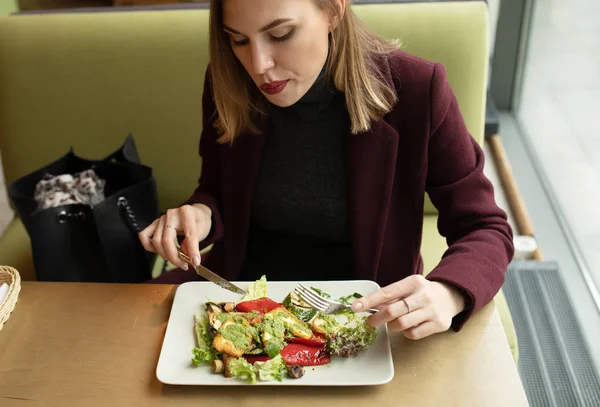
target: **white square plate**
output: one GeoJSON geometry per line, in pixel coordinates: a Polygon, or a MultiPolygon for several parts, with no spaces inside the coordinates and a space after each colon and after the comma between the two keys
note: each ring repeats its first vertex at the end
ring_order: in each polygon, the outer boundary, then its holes
{"type": "MultiPolygon", "coordinates": [[[[158,380],[166,384],[181,385],[230,385],[234,386],[247,385],[245,381],[235,378],[226,378],[220,374],[213,374],[210,366],[194,367],[191,362],[196,341],[194,331],[194,316],[204,312],[204,304],[208,301],[218,302],[227,301],[239,301],[240,296],[224,289],[210,282],[189,282],[178,286],[174,299],[156,371],[158,380]]],[[[387,327],[378,327],[377,341],[355,358],[344,358],[332,355],[331,364],[305,368],[306,374],[300,379],[286,379],[282,381],[258,382],[253,385],[298,386],[361,386],[385,384],[392,380],[394,373],[391,351],[388,336],[387,327]]],[[[318,288],[330,294],[334,298],[350,295],[356,292],[365,295],[379,289],[379,285],[372,281],[309,281],[302,284],[318,288]]],[[[280,303],[294,287],[297,282],[267,282],[267,296],[280,303]]],[[[240,288],[247,289],[249,282],[235,282],[240,288]]]]}

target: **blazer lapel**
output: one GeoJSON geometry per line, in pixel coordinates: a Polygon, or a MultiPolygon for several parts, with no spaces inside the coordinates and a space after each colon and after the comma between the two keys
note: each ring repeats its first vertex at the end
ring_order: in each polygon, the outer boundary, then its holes
{"type": "Polygon", "coordinates": [[[348,149],[348,210],[350,234],[353,256],[354,271],[357,279],[370,279],[375,280],[377,273],[394,179],[399,138],[397,131],[382,119],[373,124],[370,130],[356,135],[349,134],[348,149]]]}

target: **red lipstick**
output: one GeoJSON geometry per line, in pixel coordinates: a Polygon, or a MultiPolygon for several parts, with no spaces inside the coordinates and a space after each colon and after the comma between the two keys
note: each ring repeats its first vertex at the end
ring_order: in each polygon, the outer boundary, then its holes
{"type": "Polygon", "coordinates": [[[284,90],[286,86],[288,81],[286,80],[284,81],[275,81],[267,83],[265,83],[259,87],[263,92],[272,95],[278,94],[284,90]]]}

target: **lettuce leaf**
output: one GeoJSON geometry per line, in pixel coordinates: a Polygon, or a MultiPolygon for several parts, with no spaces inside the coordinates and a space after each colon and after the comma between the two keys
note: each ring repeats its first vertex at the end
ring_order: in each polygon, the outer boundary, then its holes
{"type": "Polygon", "coordinates": [[[249,382],[253,384],[256,383],[257,379],[261,381],[271,381],[275,380],[282,381],[287,374],[287,367],[282,357],[279,355],[276,357],[264,362],[256,362],[252,364],[242,357],[231,361],[229,365],[229,370],[233,376],[249,382]]]}
{"type": "Polygon", "coordinates": [[[253,365],[249,363],[246,359],[242,358],[232,360],[229,364],[229,369],[232,375],[239,378],[246,380],[252,383],[256,383],[256,373],[253,365]]]}
{"type": "Polygon", "coordinates": [[[264,274],[260,279],[252,283],[250,283],[247,292],[240,301],[241,302],[254,300],[260,298],[267,297],[267,284],[266,277],[264,274]]]}
{"type": "Polygon", "coordinates": [[[354,313],[348,314],[347,313],[335,315],[320,315],[325,321],[324,325],[329,339],[326,348],[330,354],[345,357],[354,357],[374,343],[377,337],[377,331],[366,322],[366,317],[354,313]]]}
{"type": "Polygon", "coordinates": [[[337,300],[340,302],[346,305],[350,305],[357,299],[362,298],[362,294],[358,293],[354,292],[356,293],[343,297],[341,297],[337,300]]]}
{"type": "Polygon", "coordinates": [[[255,370],[258,374],[259,379],[262,381],[271,381],[275,380],[282,381],[287,374],[287,368],[281,355],[276,356],[276,357],[264,362],[255,362],[254,365],[255,370]]]}
{"type": "Polygon", "coordinates": [[[320,289],[311,286],[310,288],[318,294],[324,298],[329,299],[331,298],[331,295],[327,293],[320,289]]]}
{"type": "Polygon", "coordinates": [[[192,363],[197,366],[201,366],[203,364],[211,364],[217,357],[217,353],[212,344],[212,340],[209,332],[210,326],[208,318],[206,314],[201,314],[201,316],[195,316],[195,330],[197,343],[197,347],[192,350],[194,356],[192,359],[192,363]]]}

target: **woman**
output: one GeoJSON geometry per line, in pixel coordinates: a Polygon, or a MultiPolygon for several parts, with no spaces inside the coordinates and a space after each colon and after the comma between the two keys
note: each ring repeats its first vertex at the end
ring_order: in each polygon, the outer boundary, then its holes
{"type": "Polygon", "coordinates": [[[375,307],[381,309],[368,319],[373,326],[385,324],[414,340],[451,328],[459,329],[473,312],[489,302],[502,286],[505,270],[513,254],[512,233],[504,212],[495,205],[492,186],[483,173],[483,152],[468,133],[442,66],[403,53],[362,25],[344,0],[212,0],[211,5],[210,43],[211,63],[206,76],[203,99],[204,127],[199,146],[204,165],[196,192],[183,206],[168,211],[139,235],[145,247],[182,268],[161,276],[160,282],[180,282],[199,278],[177,257],[176,235],[183,234],[182,249],[199,265],[201,249],[215,243],[202,263],[230,280],[254,280],[265,274],[269,280],[372,279],[384,288],[353,303],[353,310],[375,307]],[[439,229],[450,244],[442,262],[424,279],[420,251],[425,191],[439,210],[439,229]]]}

